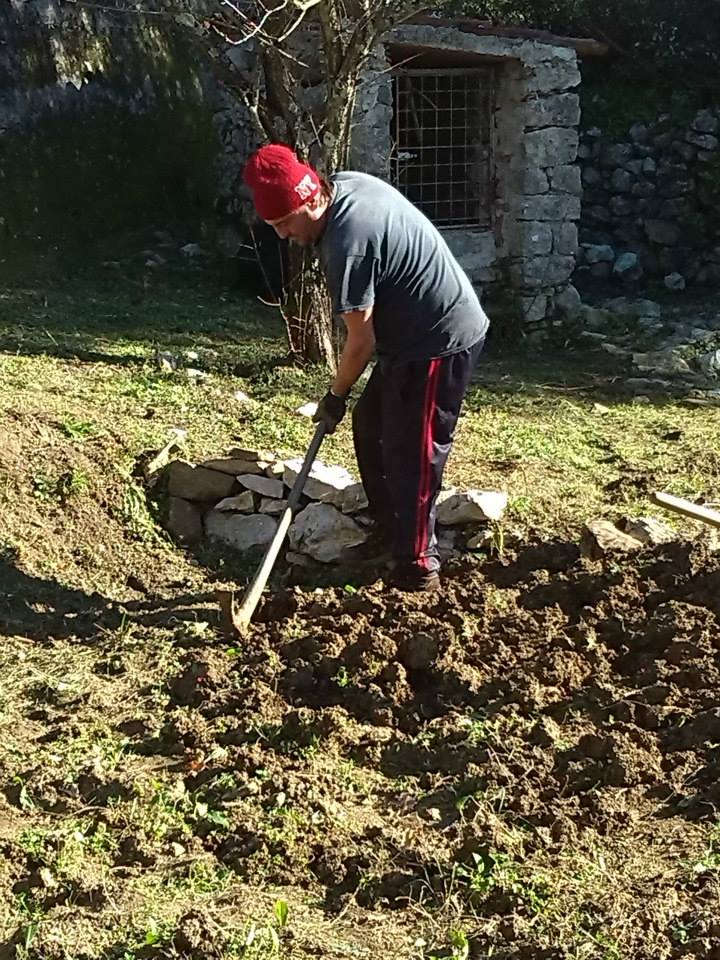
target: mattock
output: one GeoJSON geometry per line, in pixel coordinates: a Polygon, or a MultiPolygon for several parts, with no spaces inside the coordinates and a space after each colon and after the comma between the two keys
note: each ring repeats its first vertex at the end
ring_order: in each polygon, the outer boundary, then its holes
{"type": "Polygon", "coordinates": [[[660,506],[688,517],[702,521],[713,527],[720,528],[720,512],[664,492],[656,492],[651,497],[653,502],[660,506]]]}

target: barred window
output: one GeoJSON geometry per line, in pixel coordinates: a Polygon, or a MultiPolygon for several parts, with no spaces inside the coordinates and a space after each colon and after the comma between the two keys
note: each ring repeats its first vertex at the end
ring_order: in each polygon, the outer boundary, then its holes
{"type": "Polygon", "coordinates": [[[399,70],[394,73],[394,130],[391,166],[394,185],[438,226],[488,226],[491,221],[493,188],[492,153],[492,121],[494,101],[494,68],[485,67],[480,69],[414,70],[399,70]]]}

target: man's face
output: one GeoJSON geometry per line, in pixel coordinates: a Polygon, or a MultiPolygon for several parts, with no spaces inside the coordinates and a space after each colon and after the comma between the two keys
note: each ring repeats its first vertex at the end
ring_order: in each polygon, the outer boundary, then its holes
{"type": "Polygon", "coordinates": [[[309,246],[314,244],[317,227],[317,223],[312,217],[307,204],[282,219],[269,222],[281,239],[287,239],[300,246],[309,246]]]}

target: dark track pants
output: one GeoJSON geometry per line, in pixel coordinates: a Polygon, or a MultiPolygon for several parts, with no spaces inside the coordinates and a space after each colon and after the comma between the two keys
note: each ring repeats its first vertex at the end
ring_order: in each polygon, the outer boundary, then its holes
{"type": "Polygon", "coordinates": [[[440,569],[435,532],[435,504],[463,400],[484,341],[466,350],[446,357],[400,363],[378,362],[353,410],[353,433],[358,467],[369,501],[371,514],[392,530],[394,556],[399,563],[426,572],[440,569]]]}

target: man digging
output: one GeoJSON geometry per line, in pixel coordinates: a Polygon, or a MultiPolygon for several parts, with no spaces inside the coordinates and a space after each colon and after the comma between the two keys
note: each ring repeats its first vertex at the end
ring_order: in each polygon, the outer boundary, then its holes
{"type": "Polygon", "coordinates": [[[243,173],[259,217],[274,228],[279,237],[303,246],[316,246],[336,314],[342,317],[348,332],[335,378],[314,415],[332,434],[346,412],[347,397],[375,352],[378,361],[352,412],[353,437],[360,475],[368,498],[370,513],[389,543],[395,559],[394,583],[403,590],[438,590],[440,565],[435,534],[435,505],[461,406],[490,323],[470,282],[434,225],[394,188],[378,178],[355,172],[339,172],[326,181],[285,145],[273,144],[260,148],[249,160],[243,173]]]}

